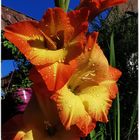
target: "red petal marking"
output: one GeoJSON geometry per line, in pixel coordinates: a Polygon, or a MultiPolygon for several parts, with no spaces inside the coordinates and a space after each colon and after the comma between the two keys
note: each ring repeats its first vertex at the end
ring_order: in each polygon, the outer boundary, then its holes
{"type": "Polygon", "coordinates": [[[51,9],[51,8],[47,10],[47,11],[40,22],[40,27],[42,31],[46,34],[48,35],[46,36],[53,36],[58,35],[56,34],[60,31],[64,31],[64,42],[67,42],[73,32],[73,28],[70,24],[69,18],[68,18],[66,13],[60,8],[55,8],[51,9]]]}

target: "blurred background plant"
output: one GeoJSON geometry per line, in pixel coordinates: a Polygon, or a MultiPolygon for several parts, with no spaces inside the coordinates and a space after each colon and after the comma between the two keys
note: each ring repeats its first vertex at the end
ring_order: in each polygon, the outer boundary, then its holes
{"type": "Polygon", "coordinates": [[[31,68],[31,64],[26,59],[19,51],[16,47],[3,36],[3,31],[2,33],[2,44],[5,48],[6,49],[10,52],[13,58],[11,59],[14,59],[15,66],[15,70],[11,73],[9,82],[7,87],[4,89],[2,90],[6,93],[9,92],[13,92],[17,90],[17,88],[27,88],[31,87],[32,82],[30,81],[28,77],[29,73],[29,69],[31,68]]]}

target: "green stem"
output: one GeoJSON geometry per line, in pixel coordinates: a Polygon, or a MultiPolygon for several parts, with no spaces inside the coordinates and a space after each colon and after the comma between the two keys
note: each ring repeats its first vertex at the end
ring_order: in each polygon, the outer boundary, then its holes
{"type": "Polygon", "coordinates": [[[65,12],[67,12],[69,6],[70,0],[65,0],[65,12]]]}
{"type": "Polygon", "coordinates": [[[58,7],[62,8],[66,13],[67,11],[69,6],[70,0],[55,0],[55,6],[58,7]]]}
{"type": "MultiPolygon", "coordinates": [[[[111,125],[111,121],[107,122],[109,123],[109,128],[110,136],[110,140],[112,140],[112,132],[111,125]]],[[[109,120],[112,120],[110,118],[110,114],[109,116],[109,120]]]]}
{"type": "MultiPolygon", "coordinates": [[[[114,114],[114,140],[120,140],[120,105],[119,98],[119,94],[117,94],[117,98],[115,102],[114,103],[114,110],[113,108],[114,114]],[[116,113],[117,111],[117,115],[116,113]]],[[[115,67],[116,65],[115,56],[114,41],[114,35],[112,32],[110,43],[110,64],[115,67]]]]}
{"type": "Polygon", "coordinates": [[[114,102],[113,112],[114,116],[113,115],[114,121],[113,120],[114,129],[114,140],[117,140],[117,136],[116,125],[116,99],[114,102]]]}
{"type": "Polygon", "coordinates": [[[117,140],[120,140],[120,104],[119,100],[120,102],[119,96],[119,92],[117,95],[117,125],[118,123],[117,128],[117,140]]]}
{"type": "Polygon", "coordinates": [[[135,120],[137,116],[137,111],[138,103],[138,99],[136,98],[135,104],[133,108],[133,113],[132,113],[130,125],[128,133],[128,140],[130,139],[130,134],[131,136],[132,129],[134,125],[135,120]]]}
{"type": "Polygon", "coordinates": [[[96,137],[96,133],[95,130],[92,130],[90,133],[90,140],[96,140],[95,135],[96,137]]]}

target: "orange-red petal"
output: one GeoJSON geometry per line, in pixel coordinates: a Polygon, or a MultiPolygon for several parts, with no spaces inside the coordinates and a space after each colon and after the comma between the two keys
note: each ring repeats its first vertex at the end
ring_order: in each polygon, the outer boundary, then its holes
{"type": "Polygon", "coordinates": [[[93,18],[94,18],[100,13],[106,9],[111,7],[114,6],[118,5],[119,4],[127,2],[127,0],[81,0],[79,8],[84,8],[82,7],[89,9],[90,13],[89,18],[89,20],[93,20],[93,18]]]}
{"type": "Polygon", "coordinates": [[[80,9],[82,10],[77,10],[68,12],[68,16],[70,19],[70,23],[74,28],[74,33],[72,37],[73,38],[75,38],[79,33],[83,32],[85,34],[87,32],[88,24],[88,20],[87,22],[88,18],[88,10],[84,9],[80,9]]]}
{"type": "Polygon", "coordinates": [[[47,66],[40,66],[36,67],[38,71],[41,75],[44,81],[47,86],[48,90],[51,91],[57,90],[64,86],[71,76],[77,67],[77,63],[76,60],[74,60],[69,63],[68,64],[64,63],[57,63],[57,62],[51,65],[47,66]]]}
{"type": "Polygon", "coordinates": [[[45,14],[40,22],[40,27],[43,32],[48,36],[52,36],[57,35],[58,32],[63,31],[64,39],[64,43],[68,43],[67,42],[71,36],[71,33],[72,35],[74,29],[73,28],[70,23],[68,16],[67,18],[67,13],[64,12],[63,9],[59,8],[52,8],[54,9],[49,8],[45,14]]]}
{"type": "Polygon", "coordinates": [[[119,81],[117,80],[121,77],[122,73],[121,71],[111,66],[109,66],[109,70],[110,76],[112,80],[119,81]]]}
{"type": "Polygon", "coordinates": [[[46,48],[45,47],[45,39],[38,26],[38,23],[31,21],[24,21],[26,22],[21,22],[11,25],[7,26],[5,29],[5,34],[4,34],[6,38],[10,41],[25,55],[27,59],[31,61],[32,64],[37,65],[42,65],[54,63],[60,60],[64,60],[66,55],[67,55],[68,51],[64,49],[60,49],[55,51],[51,50],[49,50],[46,48]]]}

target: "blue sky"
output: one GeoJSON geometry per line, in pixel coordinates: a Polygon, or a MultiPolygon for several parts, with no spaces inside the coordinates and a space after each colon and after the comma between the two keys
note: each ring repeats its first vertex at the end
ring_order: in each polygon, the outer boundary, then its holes
{"type": "MultiPolygon", "coordinates": [[[[52,0],[2,0],[2,5],[3,5],[10,8],[22,13],[31,17],[37,20],[40,20],[42,17],[45,11],[49,8],[53,8],[54,6],[54,1],[52,0]]],[[[6,76],[12,71],[16,68],[15,64],[13,60],[7,61],[9,60],[3,60],[1,64],[1,76],[4,77],[6,76]]],[[[79,4],[80,0],[71,0],[70,3],[69,9],[73,9],[79,4]]]]}
{"type": "MultiPolygon", "coordinates": [[[[54,7],[54,0],[2,0],[2,5],[6,6],[22,13],[24,13],[24,14],[34,18],[38,20],[41,19],[42,16],[46,10],[46,9],[54,7]]],[[[79,4],[80,0],[70,0],[70,4],[69,8],[72,9],[74,8],[79,4]]]]}

